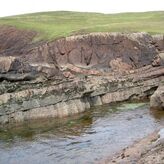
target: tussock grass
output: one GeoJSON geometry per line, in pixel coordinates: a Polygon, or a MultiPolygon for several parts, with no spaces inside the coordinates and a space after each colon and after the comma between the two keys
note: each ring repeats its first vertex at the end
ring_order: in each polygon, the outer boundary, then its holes
{"type": "Polygon", "coordinates": [[[29,14],[0,18],[0,25],[12,25],[17,27],[17,28],[33,30],[37,31],[39,34],[35,40],[49,40],[61,37],[69,36],[70,35],[82,33],[99,32],[138,32],[142,31],[147,32],[153,34],[164,33],[164,11],[153,12],[133,13],[108,14],[94,13],[72,12],[64,11],[58,11],[54,12],[46,12],[29,14]]]}

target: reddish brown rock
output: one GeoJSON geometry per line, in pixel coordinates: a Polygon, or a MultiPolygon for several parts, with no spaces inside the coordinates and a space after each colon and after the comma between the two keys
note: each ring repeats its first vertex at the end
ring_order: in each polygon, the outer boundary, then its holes
{"type": "Polygon", "coordinates": [[[70,115],[84,111],[91,106],[114,102],[136,99],[146,98],[152,95],[161,81],[163,81],[164,70],[163,65],[159,64],[158,57],[154,68],[152,62],[159,52],[151,35],[144,33],[134,33],[130,34],[124,33],[95,33],[83,35],[72,36],[48,42],[31,43],[36,33],[23,30],[19,30],[13,27],[0,27],[0,67],[1,71],[0,76],[0,123],[13,122],[35,118],[54,117],[60,117],[70,115]],[[22,92],[31,90],[29,92],[22,92]]]}
{"type": "Polygon", "coordinates": [[[124,65],[123,68],[126,66],[134,68],[138,68],[151,63],[152,58],[156,55],[156,47],[151,44],[152,38],[150,35],[143,33],[126,34],[118,33],[93,33],[93,34],[74,36],[62,39],[52,43],[55,51],[56,57],[58,64],[63,65],[68,64],[66,63],[72,64],[77,66],[103,68],[103,67],[108,68],[110,67],[109,62],[110,64],[111,60],[119,58],[124,65]]]}
{"type": "Polygon", "coordinates": [[[113,70],[118,72],[122,72],[129,71],[133,69],[132,65],[128,64],[124,62],[123,62],[121,58],[118,58],[111,60],[109,64],[112,69],[113,70]]]}
{"type": "Polygon", "coordinates": [[[31,43],[33,39],[36,35],[37,33],[33,31],[25,30],[21,30],[16,28],[12,26],[0,26],[0,54],[3,55],[7,56],[14,55],[18,55],[22,54],[24,49],[31,43]]]}
{"type": "Polygon", "coordinates": [[[12,65],[15,61],[15,57],[0,57],[0,73],[10,72],[8,71],[11,69],[12,65]]]}
{"type": "Polygon", "coordinates": [[[134,33],[130,34],[124,33],[95,33],[83,35],[72,36],[56,40],[50,42],[46,42],[31,44],[34,37],[35,37],[36,33],[31,31],[23,30],[19,30],[13,27],[2,26],[0,29],[0,56],[19,56],[23,61],[31,63],[43,63],[54,64],[55,67],[71,64],[77,67],[93,68],[100,69],[105,71],[116,70],[129,70],[139,68],[146,65],[151,64],[152,60],[157,54],[157,48],[155,44],[156,40],[150,35],[145,33],[134,33]],[[111,65],[114,61],[114,69],[113,64],[111,65]]]}
{"type": "Polygon", "coordinates": [[[19,58],[11,56],[7,56],[9,57],[0,57],[0,73],[10,73],[8,72],[12,73],[10,72],[15,73],[25,73],[34,71],[33,67],[31,66],[27,63],[22,62],[19,58]]]}

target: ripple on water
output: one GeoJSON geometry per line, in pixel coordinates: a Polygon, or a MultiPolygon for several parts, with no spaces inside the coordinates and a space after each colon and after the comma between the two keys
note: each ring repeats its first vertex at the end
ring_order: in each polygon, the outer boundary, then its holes
{"type": "Polygon", "coordinates": [[[164,113],[159,111],[149,110],[149,105],[146,103],[123,103],[119,104],[102,106],[94,108],[82,114],[70,118],[58,119],[53,119],[29,122],[23,124],[18,127],[11,127],[4,129],[0,129],[0,163],[4,164],[23,163],[21,164],[32,163],[38,164],[45,163],[57,163],[61,164],[70,163],[72,164],[77,163],[92,163],[108,155],[112,154],[129,145],[135,141],[145,136],[161,126],[164,126],[164,113]]]}

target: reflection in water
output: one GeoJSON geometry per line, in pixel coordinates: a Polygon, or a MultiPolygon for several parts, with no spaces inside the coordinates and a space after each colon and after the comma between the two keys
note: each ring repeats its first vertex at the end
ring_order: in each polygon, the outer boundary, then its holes
{"type": "Polygon", "coordinates": [[[155,117],[153,118],[162,125],[164,125],[164,110],[155,109],[151,109],[150,107],[150,114],[153,116],[151,117],[155,117]]]}
{"type": "Polygon", "coordinates": [[[164,125],[164,116],[163,111],[149,110],[149,105],[142,103],[125,103],[123,104],[107,105],[98,107],[91,109],[80,115],[68,118],[60,119],[54,119],[42,120],[26,122],[16,127],[8,127],[4,129],[0,128],[0,163],[16,163],[20,163],[24,164],[29,163],[48,163],[52,164],[57,163],[62,164],[69,163],[73,164],[76,163],[93,163],[107,155],[112,154],[131,144],[136,140],[145,136],[161,126],[164,125]]]}
{"type": "Polygon", "coordinates": [[[116,105],[112,105],[109,109],[109,105],[105,105],[102,107],[96,107],[89,110],[81,114],[80,114],[73,116],[60,119],[52,119],[54,118],[49,119],[35,120],[27,121],[21,124],[14,125],[10,125],[4,129],[0,127],[0,138],[1,140],[12,141],[16,136],[16,138],[20,138],[26,140],[33,140],[34,136],[40,134],[44,135],[47,132],[58,136],[67,135],[79,136],[80,134],[84,133],[86,129],[90,128],[92,125],[93,120],[95,120],[99,117],[105,117],[105,115],[109,115],[116,112],[121,110],[122,107],[124,110],[124,107],[118,106],[116,109],[116,105]]]}
{"type": "Polygon", "coordinates": [[[16,138],[20,138],[24,140],[32,140],[36,137],[34,136],[39,134],[43,135],[47,135],[47,133],[52,135],[61,136],[69,135],[78,136],[83,133],[84,133],[86,128],[90,128],[90,127],[92,123],[92,118],[91,111],[81,114],[78,116],[74,116],[70,118],[56,119],[46,119],[38,120],[28,121],[22,124],[17,125],[13,127],[10,124],[10,126],[5,128],[5,129],[0,128],[0,139],[6,141],[12,141],[16,138]]]}

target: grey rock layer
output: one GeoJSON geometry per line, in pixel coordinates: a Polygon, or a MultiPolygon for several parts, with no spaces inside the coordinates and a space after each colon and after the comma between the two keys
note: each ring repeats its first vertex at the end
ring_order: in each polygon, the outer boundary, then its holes
{"type": "Polygon", "coordinates": [[[84,111],[88,109],[93,106],[128,100],[146,98],[152,95],[158,86],[161,81],[164,81],[163,77],[164,73],[164,68],[153,68],[153,66],[150,70],[151,74],[146,73],[141,75],[132,74],[124,76],[93,76],[89,77],[86,81],[77,78],[72,81],[66,81],[60,84],[56,84],[52,81],[46,86],[31,88],[30,90],[31,84],[26,86],[26,89],[21,89],[21,88],[17,91],[8,93],[4,93],[0,95],[0,124],[7,123],[23,121],[31,119],[45,118],[51,117],[58,118],[73,115],[84,111]],[[30,88],[27,90],[27,86],[30,88]]]}

